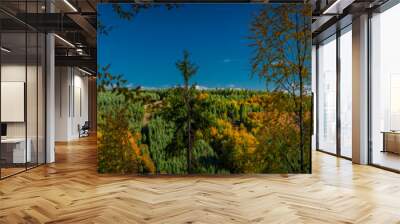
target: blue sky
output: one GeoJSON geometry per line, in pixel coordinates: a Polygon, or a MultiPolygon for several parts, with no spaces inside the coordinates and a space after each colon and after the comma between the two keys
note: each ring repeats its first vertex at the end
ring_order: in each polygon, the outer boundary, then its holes
{"type": "Polygon", "coordinates": [[[121,74],[134,86],[140,85],[146,87],[164,88],[182,84],[183,80],[181,75],[175,66],[175,62],[182,58],[183,50],[187,49],[191,54],[191,60],[199,66],[198,73],[192,78],[192,83],[211,88],[233,87],[237,88],[264,89],[266,84],[257,77],[250,79],[250,60],[253,49],[247,45],[251,42],[246,38],[250,35],[249,28],[253,16],[262,8],[262,4],[185,4],[180,7],[168,10],[164,7],[159,7],[147,9],[141,12],[132,21],[122,20],[113,12],[111,4],[100,4],[98,7],[101,20],[103,24],[114,27],[108,35],[98,35],[98,62],[101,67],[111,63],[110,73],[121,74]]]}

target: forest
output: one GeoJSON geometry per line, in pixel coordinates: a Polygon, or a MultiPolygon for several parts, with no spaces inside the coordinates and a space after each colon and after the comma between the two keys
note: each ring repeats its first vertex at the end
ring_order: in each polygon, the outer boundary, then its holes
{"type": "MultiPolygon", "coordinates": [[[[191,174],[268,173],[295,173],[302,172],[299,147],[300,137],[300,131],[296,121],[294,107],[289,103],[292,96],[288,93],[238,89],[197,89],[195,85],[187,86],[183,85],[175,88],[153,90],[129,89],[123,94],[110,90],[99,91],[98,98],[99,154],[99,172],[113,172],[155,174],[191,174]]],[[[304,115],[305,131],[311,133],[310,112],[304,115]]],[[[310,169],[310,160],[306,159],[303,165],[305,169],[310,169]]],[[[310,145],[310,135],[306,135],[306,145],[310,145]]],[[[309,158],[309,150],[305,150],[304,158],[309,158]]],[[[305,103],[305,108],[311,108],[310,103],[305,103]]],[[[308,98],[305,102],[311,102],[308,98]]]]}
{"type": "MultiPolygon", "coordinates": [[[[131,87],[123,75],[110,74],[110,65],[103,66],[97,77],[98,91],[97,107],[98,143],[98,172],[103,173],[170,174],[223,174],[264,173],[311,173],[312,100],[312,95],[310,90],[311,44],[311,9],[308,5],[298,4],[267,5],[258,11],[249,25],[248,46],[254,51],[248,61],[251,69],[247,75],[249,79],[258,79],[265,84],[265,89],[223,88],[201,88],[192,80],[195,75],[197,80],[202,80],[197,71],[203,67],[194,62],[189,51],[182,49],[183,56],[175,62],[175,71],[181,75],[181,81],[167,88],[145,88],[141,86],[131,87]]],[[[131,15],[121,17],[130,21],[139,11],[152,9],[153,5],[134,5],[130,8],[115,5],[114,9],[118,15],[131,15]]]]}

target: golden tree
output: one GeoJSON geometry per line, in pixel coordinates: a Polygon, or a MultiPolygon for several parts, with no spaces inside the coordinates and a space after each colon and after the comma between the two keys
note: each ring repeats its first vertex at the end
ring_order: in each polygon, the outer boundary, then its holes
{"type": "Polygon", "coordinates": [[[299,127],[300,137],[299,147],[300,153],[299,159],[301,172],[306,172],[306,167],[304,166],[305,136],[306,132],[304,119],[305,111],[306,100],[305,96],[308,90],[310,77],[311,37],[311,7],[306,4],[268,4],[256,15],[251,25],[251,34],[250,38],[251,42],[250,46],[255,48],[254,54],[251,60],[252,70],[252,75],[257,76],[266,81],[266,86],[268,90],[285,92],[291,96],[291,103],[295,112],[296,122],[299,127]]]}

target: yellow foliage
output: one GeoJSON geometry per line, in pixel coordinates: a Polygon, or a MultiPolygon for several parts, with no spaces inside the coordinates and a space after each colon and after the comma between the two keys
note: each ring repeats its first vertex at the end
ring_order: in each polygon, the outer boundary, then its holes
{"type": "Polygon", "coordinates": [[[261,104],[265,101],[264,100],[261,95],[256,95],[252,96],[252,97],[248,99],[248,103],[250,104],[257,105],[263,105],[261,104]]]}
{"type": "Polygon", "coordinates": [[[271,127],[271,124],[274,127],[284,127],[291,128],[295,130],[298,130],[299,128],[295,121],[294,117],[295,117],[294,113],[277,111],[278,110],[273,110],[275,111],[265,112],[251,112],[247,115],[251,121],[254,128],[252,129],[252,133],[257,133],[261,128],[266,127],[271,127]]]}
{"type": "Polygon", "coordinates": [[[201,130],[196,130],[195,135],[195,139],[203,139],[203,134],[201,130]]]}
{"type": "Polygon", "coordinates": [[[129,140],[131,147],[134,152],[134,153],[137,157],[140,156],[141,152],[141,151],[138,145],[137,146],[137,141],[141,138],[141,134],[140,133],[136,133],[133,135],[129,132],[128,134],[129,140]]]}
{"type": "Polygon", "coordinates": [[[234,107],[237,108],[239,107],[239,102],[236,100],[232,100],[228,102],[234,107]]]}
{"type": "Polygon", "coordinates": [[[141,157],[143,162],[145,166],[148,170],[151,173],[155,173],[156,168],[149,154],[147,153],[146,153],[141,157]]]}
{"type": "Polygon", "coordinates": [[[97,139],[101,139],[102,138],[102,134],[100,130],[98,130],[97,133],[97,139]]]}
{"type": "Polygon", "coordinates": [[[142,161],[145,166],[150,173],[155,173],[156,168],[148,153],[142,153],[143,150],[141,148],[145,147],[145,145],[138,145],[137,142],[142,138],[141,133],[137,132],[136,132],[133,136],[131,132],[128,133],[129,141],[129,142],[134,153],[134,157],[136,157],[131,159],[133,159],[137,158],[138,160],[142,161]]]}
{"type": "Polygon", "coordinates": [[[208,93],[202,92],[198,94],[197,97],[198,100],[205,100],[209,97],[208,93]]]}
{"type": "Polygon", "coordinates": [[[217,122],[218,127],[218,131],[215,136],[218,140],[225,140],[225,145],[230,147],[234,149],[238,157],[245,156],[245,154],[250,154],[254,153],[258,144],[259,144],[256,138],[244,128],[235,127],[229,122],[222,119],[218,119],[217,122]]]}
{"type": "Polygon", "coordinates": [[[100,130],[98,130],[97,133],[97,145],[100,146],[102,137],[103,136],[100,130]]]}

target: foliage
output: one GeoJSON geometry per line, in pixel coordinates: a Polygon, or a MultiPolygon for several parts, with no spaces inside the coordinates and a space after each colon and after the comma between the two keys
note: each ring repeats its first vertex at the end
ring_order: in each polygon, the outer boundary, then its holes
{"type": "Polygon", "coordinates": [[[131,117],[128,110],[123,103],[124,99],[123,96],[118,96],[112,93],[98,93],[98,159],[99,165],[98,169],[100,173],[111,172],[121,172],[123,173],[138,172],[138,165],[135,153],[131,146],[130,139],[130,131],[134,129],[135,121],[131,117]]]}
{"type": "Polygon", "coordinates": [[[137,102],[133,101],[134,94],[130,91],[121,87],[121,83],[124,83],[121,78],[114,78],[110,73],[105,73],[97,76],[100,83],[99,87],[97,107],[98,121],[98,170],[102,173],[108,172],[125,173],[150,172],[151,173],[155,171],[154,165],[150,159],[149,153],[145,145],[141,144],[141,137],[140,133],[144,114],[144,108],[141,102],[137,102]]]}
{"type": "Polygon", "coordinates": [[[194,142],[193,151],[193,173],[204,174],[229,173],[230,172],[224,169],[219,169],[219,165],[220,161],[217,154],[215,153],[213,149],[206,141],[202,139],[199,139],[194,142]]]}
{"type": "MultiPolygon", "coordinates": [[[[192,129],[193,147],[191,160],[193,173],[265,173],[296,173],[301,172],[299,144],[300,138],[300,131],[295,115],[296,109],[291,102],[289,94],[282,92],[274,92],[239,90],[230,91],[222,90],[199,90],[191,89],[193,95],[192,104],[192,129]]],[[[167,90],[143,90],[138,94],[133,92],[134,98],[128,105],[122,96],[110,91],[99,93],[99,115],[112,113],[122,115],[121,107],[133,108],[125,111],[131,119],[126,127],[129,131],[126,137],[130,143],[126,149],[133,151],[134,160],[124,160],[136,168],[131,172],[148,173],[175,174],[188,174],[187,159],[187,111],[182,98],[183,89],[179,87],[167,90]],[[151,114],[149,121],[144,123],[145,114],[151,114]],[[151,98],[141,96],[152,96],[151,98]]],[[[312,104],[304,103],[308,111],[305,115],[305,130],[307,134],[311,132],[310,108],[312,104]]],[[[112,152],[116,147],[124,147],[111,145],[112,141],[104,141],[112,152]]],[[[121,137],[120,132],[107,129],[107,133],[121,137]]],[[[306,169],[310,169],[310,161],[306,159],[303,165],[306,169]]],[[[115,116],[111,121],[120,122],[121,116],[115,116]]],[[[310,138],[308,134],[305,139],[306,145],[310,145],[310,138]]],[[[309,159],[309,151],[306,151],[304,156],[309,159]]],[[[311,97],[306,97],[307,102],[311,102],[311,97]]],[[[99,117],[99,124],[104,121],[99,117]]]]}
{"type": "Polygon", "coordinates": [[[185,150],[176,151],[168,150],[168,146],[170,146],[174,137],[175,129],[175,125],[171,122],[167,122],[160,117],[156,117],[149,122],[148,127],[148,141],[150,154],[156,165],[157,173],[170,173],[181,174],[186,173],[187,164],[186,163],[185,150]]]}
{"type": "Polygon", "coordinates": [[[252,75],[257,76],[265,80],[267,89],[274,91],[284,91],[291,97],[289,100],[295,111],[294,115],[300,131],[300,136],[299,143],[301,172],[305,172],[306,134],[307,136],[304,118],[306,110],[310,108],[305,108],[305,101],[304,97],[310,85],[311,28],[311,7],[307,4],[280,4],[278,5],[266,5],[254,19],[251,25],[252,36],[249,39],[253,42],[249,45],[255,48],[254,55],[250,62],[252,66],[252,75]]]}
{"type": "Polygon", "coordinates": [[[182,93],[181,98],[185,105],[186,115],[185,120],[187,124],[186,126],[182,125],[180,126],[186,128],[186,137],[188,142],[187,145],[187,163],[188,167],[187,170],[190,174],[192,171],[192,160],[193,140],[192,133],[193,131],[192,126],[193,108],[192,110],[193,104],[192,100],[193,96],[193,88],[189,88],[189,82],[192,77],[196,74],[198,70],[198,66],[190,61],[190,54],[186,49],[183,53],[183,59],[176,62],[176,67],[181,73],[184,80],[184,88],[180,92],[182,93]]]}
{"type": "MultiPolygon", "coordinates": [[[[198,90],[190,81],[199,68],[190,59],[190,54],[185,50],[182,59],[177,61],[175,65],[182,75],[183,86],[165,89],[156,89],[128,88],[122,76],[109,74],[107,65],[98,76],[98,155],[100,172],[138,173],[183,174],[193,173],[206,174],[231,173],[303,173],[311,170],[310,150],[312,125],[311,120],[312,99],[309,94],[310,78],[309,20],[310,8],[306,6],[285,4],[286,5],[268,5],[256,15],[251,26],[251,45],[254,49],[254,56],[250,62],[252,66],[252,76],[256,76],[266,82],[266,90],[211,89],[198,90]]],[[[139,11],[147,9],[145,5],[128,8],[117,4],[114,9],[122,19],[132,20],[139,11]]]]}
{"type": "Polygon", "coordinates": [[[309,5],[305,4],[267,4],[254,19],[251,28],[252,35],[249,39],[253,42],[249,45],[255,49],[254,57],[250,61],[252,68],[252,74],[258,76],[267,82],[266,87],[272,90],[283,90],[289,93],[293,92],[300,93],[300,81],[309,81],[310,77],[308,68],[309,69],[311,45],[311,19],[311,9],[309,5]]]}
{"type": "Polygon", "coordinates": [[[211,136],[213,137],[215,148],[219,150],[220,157],[224,167],[228,168],[233,173],[253,173],[257,172],[253,165],[252,159],[254,156],[255,151],[258,144],[258,140],[250,133],[243,127],[234,127],[231,123],[221,119],[217,120],[217,128],[212,127],[210,130],[212,130],[211,136]]]}
{"type": "MultiPolygon", "coordinates": [[[[132,21],[139,13],[148,9],[163,6],[168,10],[170,10],[179,6],[178,4],[167,3],[165,4],[154,4],[153,2],[149,1],[127,0],[125,0],[125,3],[113,3],[112,6],[113,10],[118,17],[123,20],[125,20],[132,21]],[[134,4],[125,4],[127,3],[136,3],[134,4]]],[[[97,33],[100,35],[107,35],[111,32],[114,27],[112,25],[108,24],[107,25],[102,21],[100,13],[98,16],[97,23],[97,33]]]]}
{"type": "Polygon", "coordinates": [[[135,157],[137,158],[139,171],[141,173],[155,173],[156,169],[156,168],[150,156],[150,153],[147,147],[147,145],[139,143],[141,138],[142,137],[140,133],[136,133],[133,135],[130,133],[128,133],[130,145],[135,153],[135,157]]]}

